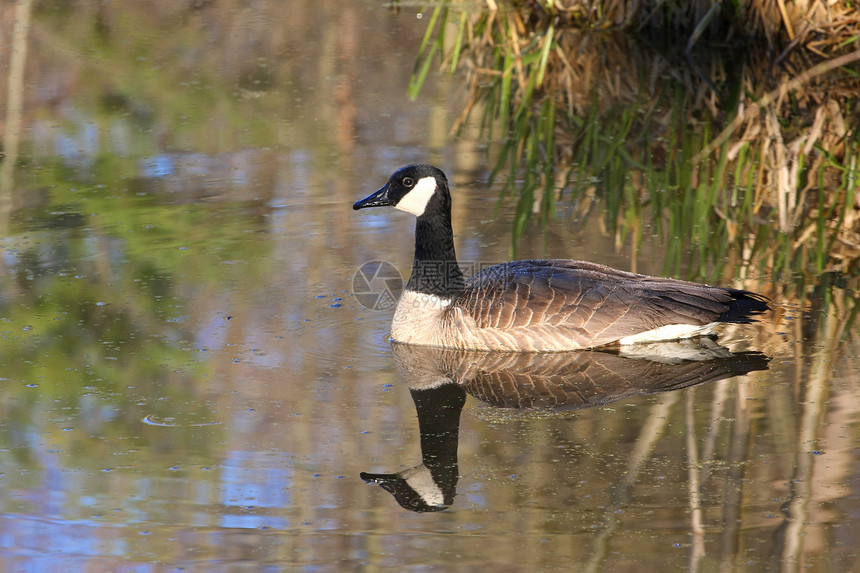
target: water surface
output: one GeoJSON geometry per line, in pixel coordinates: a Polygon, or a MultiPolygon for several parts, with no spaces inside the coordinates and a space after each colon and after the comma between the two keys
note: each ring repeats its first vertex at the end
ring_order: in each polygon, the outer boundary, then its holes
{"type": "MultiPolygon", "coordinates": [[[[475,137],[450,138],[446,131],[459,113],[453,80],[436,77],[416,102],[408,101],[406,87],[425,28],[414,8],[393,11],[374,2],[208,3],[153,2],[138,5],[38,2],[31,9],[17,160],[3,217],[0,308],[0,568],[11,570],[218,570],[524,568],[621,571],[657,568],[848,571],[858,567],[860,528],[860,416],[857,386],[860,344],[850,320],[858,295],[856,278],[808,277],[807,300],[775,300],[776,311],[762,322],[728,330],[719,341],[733,352],[760,351],[770,358],[765,368],[668,392],[631,393],[584,408],[507,409],[465,393],[457,425],[445,433],[457,456],[455,495],[444,511],[421,513],[402,508],[389,493],[360,479],[361,472],[399,472],[422,463],[422,440],[410,374],[399,367],[387,337],[392,311],[364,309],[352,294],[353,274],[365,261],[388,260],[406,276],[412,256],[412,218],[400,212],[352,212],[351,203],[380,187],[392,169],[413,161],[436,162],[453,177],[458,255],[466,266],[508,259],[513,206],[495,209],[498,188],[488,187],[482,148],[475,137]]],[[[561,217],[547,229],[531,226],[518,247],[518,256],[580,258],[660,275],[668,239],[654,232],[636,252],[605,235],[597,218],[573,225],[561,217]]],[[[3,34],[12,38],[13,21],[6,11],[3,34]]]]}

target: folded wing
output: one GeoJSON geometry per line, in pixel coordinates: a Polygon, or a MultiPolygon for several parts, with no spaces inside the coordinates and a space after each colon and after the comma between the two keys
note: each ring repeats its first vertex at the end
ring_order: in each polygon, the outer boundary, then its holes
{"type": "Polygon", "coordinates": [[[472,318],[479,331],[513,333],[520,331],[524,337],[547,336],[555,339],[566,338],[577,347],[588,348],[610,344],[624,338],[670,325],[704,326],[716,322],[750,322],[751,317],[769,308],[765,298],[750,292],[629,273],[590,262],[563,260],[525,260],[497,265],[484,270],[474,276],[463,293],[452,306],[460,308],[472,318]]]}

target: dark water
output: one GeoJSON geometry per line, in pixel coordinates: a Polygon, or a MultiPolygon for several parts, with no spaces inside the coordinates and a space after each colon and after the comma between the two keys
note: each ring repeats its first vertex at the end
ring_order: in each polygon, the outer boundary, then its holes
{"type": "MultiPolygon", "coordinates": [[[[20,114],[6,113],[4,149],[17,148],[17,169],[4,168],[0,319],[0,569],[12,571],[132,571],[545,569],[627,571],[651,569],[850,571],[860,566],[860,399],[860,342],[847,316],[855,306],[856,285],[812,276],[809,300],[777,300],[777,311],[762,322],[725,332],[719,342],[735,353],[758,351],[770,358],[707,376],[660,367],[660,379],[599,358],[584,385],[553,395],[552,377],[531,410],[498,390],[498,377],[549,371],[557,377],[559,365],[485,365],[486,373],[441,392],[421,385],[446,358],[397,356],[386,339],[392,311],[364,309],[352,294],[354,273],[366,261],[388,260],[405,275],[412,260],[412,220],[402,212],[354,213],[350,205],[379,187],[396,166],[424,160],[442,165],[456,185],[455,220],[458,255],[467,265],[508,259],[512,210],[508,204],[495,213],[497,190],[487,188],[483,149],[473,133],[454,140],[446,133],[459,112],[454,78],[434,76],[417,101],[408,101],[406,88],[425,25],[412,8],[394,11],[373,2],[152,3],[37,2],[31,6],[23,75],[3,81],[3,110],[21,94],[20,114]],[[383,488],[363,483],[360,473],[400,472],[427,463],[447,468],[442,512],[404,510],[383,488]]],[[[594,221],[573,226],[561,218],[545,232],[532,226],[519,246],[518,256],[581,258],[659,275],[666,240],[651,235],[633,257],[594,221]]],[[[22,45],[12,42],[20,3],[2,7],[3,66],[22,45]]]]}

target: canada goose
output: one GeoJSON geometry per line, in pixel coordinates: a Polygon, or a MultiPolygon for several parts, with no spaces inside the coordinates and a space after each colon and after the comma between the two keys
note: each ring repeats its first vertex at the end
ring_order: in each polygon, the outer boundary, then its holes
{"type": "Polygon", "coordinates": [[[504,263],[484,269],[466,282],[456,259],[451,221],[451,197],[446,175],[433,165],[409,165],[394,172],[384,187],[353,205],[354,210],[388,205],[417,216],[412,274],[395,310],[390,337],[397,342],[438,347],[483,350],[528,351],[560,351],[593,348],[608,345],[679,339],[708,334],[719,322],[746,323],[769,308],[766,297],[752,292],[630,273],[589,262],[566,260],[524,260],[504,263]]]}

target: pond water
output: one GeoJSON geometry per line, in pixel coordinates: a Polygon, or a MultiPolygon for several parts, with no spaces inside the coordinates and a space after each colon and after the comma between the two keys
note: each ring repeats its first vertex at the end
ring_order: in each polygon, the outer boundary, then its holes
{"type": "MultiPolygon", "coordinates": [[[[17,85],[13,67],[3,85],[7,155],[16,147],[17,169],[4,168],[0,314],[0,570],[164,571],[542,569],[625,571],[657,569],[850,571],[860,568],[860,338],[849,318],[857,309],[857,279],[810,276],[807,301],[778,300],[763,321],[726,330],[718,342],[729,350],[704,363],[660,364],[589,352],[545,363],[488,358],[456,385],[427,390],[421,378],[455,371],[462,357],[416,354],[387,343],[392,309],[367,310],[353,294],[354,274],[365,262],[388,261],[406,277],[412,257],[412,218],[400,212],[352,212],[352,203],[380,187],[393,169],[416,160],[439,164],[454,181],[457,252],[466,266],[508,260],[513,208],[497,205],[498,189],[487,185],[484,149],[473,132],[454,140],[446,133],[460,112],[453,77],[433,77],[415,102],[406,90],[426,24],[415,8],[394,10],[375,2],[273,2],[16,3],[0,9],[3,39],[13,40],[23,5],[29,12],[25,65],[17,85]],[[435,512],[361,478],[411,470],[439,479],[435,512]]],[[[529,226],[516,255],[584,259],[661,275],[667,239],[651,232],[636,253],[607,236],[596,217],[574,226],[561,217],[546,229],[529,226]]],[[[768,293],[772,276],[753,285],[768,293]]]]}

